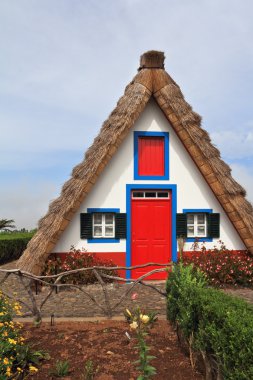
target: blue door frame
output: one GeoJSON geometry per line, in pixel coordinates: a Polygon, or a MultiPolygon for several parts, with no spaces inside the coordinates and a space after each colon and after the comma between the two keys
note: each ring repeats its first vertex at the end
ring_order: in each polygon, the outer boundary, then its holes
{"type": "MultiPolygon", "coordinates": [[[[131,193],[133,190],[144,189],[142,190],[148,189],[167,190],[171,190],[171,196],[172,206],[171,208],[172,214],[172,261],[175,262],[177,261],[177,251],[176,228],[176,224],[177,202],[177,185],[165,185],[157,184],[159,185],[151,184],[153,185],[137,184],[126,184],[126,204],[127,224],[127,228],[126,251],[126,266],[131,266],[131,193]]],[[[129,279],[131,278],[131,270],[126,270],[126,278],[129,279]]]]}

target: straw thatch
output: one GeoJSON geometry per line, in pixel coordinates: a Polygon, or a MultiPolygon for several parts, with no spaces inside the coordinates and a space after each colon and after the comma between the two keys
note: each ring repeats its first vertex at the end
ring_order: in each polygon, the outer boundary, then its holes
{"type": "Polygon", "coordinates": [[[193,111],[191,107],[185,100],[180,88],[164,70],[164,53],[151,51],[142,55],[138,74],[134,78],[132,82],[126,87],[125,92],[118,102],[116,107],[104,123],[98,135],[86,153],[83,161],[73,169],[72,176],[63,187],[60,197],[51,203],[47,214],[40,220],[38,232],[29,243],[18,263],[18,268],[37,274],[41,272],[47,257],[52,251],[61,234],[65,229],[82,202],[95,183],[98,177],[114,154],[143,110],[150,98],[154,98],[189,153],[238,232],[249,251],[253,253],[253,207],[245,198],[245,191],[231,176],[231,169],[220,157],[218,149],[212,145],[208,133],[200,127],[201,123],[201,117],[193,111]]]}

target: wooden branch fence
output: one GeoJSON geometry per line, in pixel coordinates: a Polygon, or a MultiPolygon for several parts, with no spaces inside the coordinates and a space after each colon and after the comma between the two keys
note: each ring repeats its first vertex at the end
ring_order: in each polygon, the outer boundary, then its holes
{"type": "Polygon", "coordinates": [[[58,291],[61,289],[77,289],[90,299],[108,318],[112,318],[113,312],[127,297],[132,290],[139,284],[150,288],[157,292],[162,296],[166,297],[166,293],[157,288],[154,283],[144,282],[147,278],[155,273],[164,272],[168,271],[172,266],[172,262],[163,264],[159,263],[148,263],[143,265],[126,267],[108,267],[96,266],[72,270],[62,272],[58,274],[46,276],[37,276],[27,272],[16,269],[0,269],[0,274],[2,273],[3,277],[0,283],[1,287],[11,275],[16,277],[20,285],[26,292],[31,302],[31,305],[19,298],[5,291],[1,290],[3,295],[18,302],[22,305],[26,307],[29,311],[23,314],[23,316],[33,316],[35,322],[39,324],[42,320],[42,309],[43,307],[51,296],[54,290],[58,291]],[[79,274],[86,271],[92,271],[96,278],[98,283],[101,287],[104,299],[104,303],[99,303],[94,295],[87,291],[84,284],[61,283],[61,280],[66,276],[79,274]],[[114,275],[104,273],[121,270],[131,270],[148,267],[151,266],[159,267],[161,268],[151,270],[138,278],[139,279],[131,280],[114,275]],[[112,304],[110,298],[107,287],[109,282],[104,279],[121,283],[128,283],[130,284],[117,301],[112,304]],[[40,302],[36,299],[35,292],[35,283],[48,287],[48,291],[44,298],[40,302]]]}

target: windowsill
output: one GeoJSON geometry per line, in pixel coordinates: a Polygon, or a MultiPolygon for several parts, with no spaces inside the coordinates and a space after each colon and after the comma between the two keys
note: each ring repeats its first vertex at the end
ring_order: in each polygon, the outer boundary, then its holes
{"type": "Polygon", "coordinates": [[[149,175],[151,176],[145,175],[141,175],[134,173],[134,180],[169,180],[169,175],[167,174],[168,175],[155,176],[149,175]]]}
{"type": "Polygon", "coordinates": [[[120,239],[110,238],[93,238],[91,239],[87,239],[87,243],[119,243],[120,241],[120,239]]]}
{"type": "Polygon", "coordinates": [[[213,238],[201,237],[202,238],[195,237],[191,237],[193,238],[186,238],[185,242],[193,242],[191,243],[198,242],[213,242],[213,238]]]}

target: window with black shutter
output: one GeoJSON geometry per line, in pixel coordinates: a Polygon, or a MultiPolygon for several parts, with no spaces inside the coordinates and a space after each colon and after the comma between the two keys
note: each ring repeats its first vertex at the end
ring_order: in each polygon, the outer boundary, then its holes
{"type": "Polygon", "coordinates": [[[189,239],[197,239],[202,240],[206,239],[219,238],[220,236],[220,214],[216,213],[212,213],[211,211],[207,212],[203,212],[196,210],[187,212],[187,210],[183,210],[185,212],[177,214],[176,225],[177,237],[183,237],[189,239]]]}
{"type": "Polygon", "coordinates": [[[127,224],[126,221],[126,213],[102,212],[96,212],[89,213],[80,213],[81,238],[91,240],[103,239],[108,239],[108,242],[114,239],[126,239],[127,224]]]}

